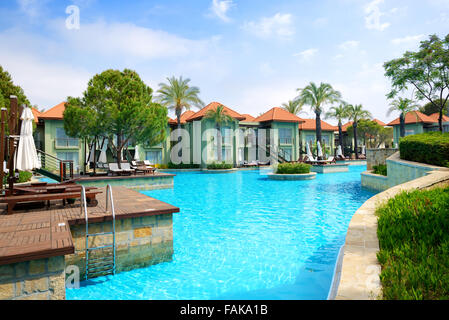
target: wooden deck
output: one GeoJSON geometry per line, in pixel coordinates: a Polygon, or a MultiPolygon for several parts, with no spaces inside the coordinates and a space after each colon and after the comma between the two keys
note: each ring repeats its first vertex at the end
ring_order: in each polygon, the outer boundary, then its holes
{"type": "MultiPolygon", "coordinates": [[[[2,209],[4,214],[0,216],[0,265],[69,254],[75,252],[69,226],[79,224],[85,224],[84,215],[81,211],[79,199],[72,205],[62,206],[62,200],[54,200],[49,209],[45,207],[25,210],[15,210],[13,215],[5,215],[5,206],[0,207],[0,213],[2,209]]],[[[179,212],[179,208],[149,197],[128,188],[116,186],[112,188],[116,216],[117,220],[143,216],[167,214],[179,212]]],[[[111,213],[105,211],[106,204],[105,200],[106,190],[102,187],[102,193],[97,195],[98,205],[94,207],[88,207],[89,223],[100,222],[113,219],[111,213]]]]}
{"type": "Polygon", "coordinates": [[[109,180],[135,179],[146,178],[150,179],[152,178],[165,177],[169,177],[176,176],[173,174],[166,173],[160,172],[156,172],[153,174],[143,174],[119,175],[110,175],[104,176],[100,175],[96,176],[82,175],[75,175],[73,179],[77,182],[88,181],[109,180]]]}

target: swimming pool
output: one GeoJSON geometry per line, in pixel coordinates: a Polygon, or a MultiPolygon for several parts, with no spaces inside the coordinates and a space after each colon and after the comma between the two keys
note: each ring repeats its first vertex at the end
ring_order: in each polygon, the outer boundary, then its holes
{"type": "Polygon", "coordinates": [[[173,217],[174,254],[173,261],[82,282],[80,289],[66,289],[66,299],[291,299],[326,299],[330,288],[338,251],[344,242],[348,225],[355,211],[375,193],[361,188],[360,174],[367,166],[351,166],[348,173],[318,174],[316,180],[302,181],[276,181],[266,179],[267,170],[240,171],[226,174],[208,174],[199,172],[177,173],[173,189],[142,191],[142,193],[179,207],[182,211],[173,217]]]}

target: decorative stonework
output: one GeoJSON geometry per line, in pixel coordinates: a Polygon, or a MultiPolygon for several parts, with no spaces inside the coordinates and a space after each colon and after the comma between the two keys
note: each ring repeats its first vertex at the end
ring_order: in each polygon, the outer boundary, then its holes
{"type": "Polygon", "coordinates": [[[65,300],[65,270],[64,256],[54,257],[17,263],[6,265],[0,265],[0,300],[65,300]]]}
{"type": "Polygon", "coordinates": [[[377,253],[379,250],[379,244],[377,236],[377,217],[375,214],[376,209],[382,204],[399,193],[406,190],[425,189],[449,185],[449,171],[433,171],[428,175],[391,188],[374,196],[368,200],[356,211],[349,225],[343,252],[340,280],[336,293],[336,297],[329,297],[332,299],[357,300],[376,299],[380,298],[381,292],[381,286],[379,275],[381,271],[381,267],[377,259],[377,253]]]}
{"type": "Polygon", "coordinates": [[[373,169],[373,166],[381,164],[386,164],[386,159],[398,151],[398,149],[394,149],[388,148],[389,149],[384,149],[378,148],[380,149],[367,149],[366,151],[366,155],[367,169],[368,171],[373,169]]]}
{"type": "Polygon", "coordinates": [[[316,173],[314,172],[310,172],[312,173],[300,174],[282,174],[268,173],[267,175],[268,179],[275,180],[311,180],[316,178],[316,173]]]}
{"type": "MultiPolygon", "coordinates": [[[[119,220],[116,221],[116,271],[119,272],[147,266],[172,260],[173,248],[172,213],[162,215],[148,216],[119,220]]],[[[81,280],[85,275],[85,247],[86,243],[85,232],[85,225],[73,225],[71,229],[75,250],[74,254],[66,256],[66,265],[75,265],[79,267],[81,280]]],[[[95,233],[107,232],[111,231],[111,222],[89,223],[89,233],[95,233]]],[[[103,235],[90,238],[89,247],[105,245],[112,242],[111,235],[103,235]]]]}

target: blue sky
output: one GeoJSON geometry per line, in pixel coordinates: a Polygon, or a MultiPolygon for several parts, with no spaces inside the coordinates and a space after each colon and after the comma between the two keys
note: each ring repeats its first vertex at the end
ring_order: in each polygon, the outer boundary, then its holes
{"type": "MultiPolygon", "coordinates": [[[[148,85],[157,90],[158,84],[171,75],[191,78],[191,84],[200,87],[203,102],[218,101],[242,113],[249,113],[255,116],[296,97],[296,88],[304,87],[310,81],[329,83],[341,92],[345,101],[355,104],[363,104],[375,117],[385,121],[397,116],[386,117],[388,102],[385,97],[390,85],[384,74],[382,64],[386,61],[400,56],[404,51],[417,49],[419,42],[434,33],[443,36],[449,32],[449,0],[302,0],[290,1],[236,0],[166,1],[40,0],[3,0],[0,5],[0,64],[11,73],[15,82],[23,87],[32,104],[47,109],[71,96],[80,96],[93,75],[109,68],[119,69],[128,68],[136,70],[148,85]],[[80,29],[66,28],[66,7],[76,4],[80,13],[80,29]]],[[[305,117],[313,115],[306,109],[305,117]]]]}

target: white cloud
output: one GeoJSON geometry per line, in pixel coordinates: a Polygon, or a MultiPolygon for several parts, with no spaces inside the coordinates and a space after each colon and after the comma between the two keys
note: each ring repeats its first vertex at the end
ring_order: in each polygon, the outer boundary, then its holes
{"type": "Polygon", "coordinates": [[[405,44],[413,44],[418,42],[423,39],[424,39],[425,35],[421,34],[419,35],[412,36],[408,36],[401,38],[396,38],[391,40],[391,44],[392,43],[396,45],[405,44]]]}
{"type": "Polygon", "coordinates": [[[246,22],[243,26],[244,29],[253,34],[261,38],[267,38],[273,36],[284,38],[288,38],[295,33],[292,23],[292,14],[285,14],[277,13],[272,17],[262,17],[259,21],[255,22],[254,21],[246,22]]]}
{"type": "Polygon", "coordinates": [[[48,62],[38,58],[30,54],[26,54],[17,50],[13,53],[0,51],[0,59],[4,68],[12,75],[14,83],[22,87],[29,100],[33,105],[37,103],[39,107],[47,109],[65,100],[67,96],[80,96],[85,88],[92,74],[85,70],[62,63],[48,62]]]}
{"type": "Polygon", "coordinates": [[[53,24],[53,29],[60,34],[67,44],[71,46],[78,51],[82,51],[107,57],[110,56],[122,56],[138,58],[145,60],[150,59],[161,58],[184,57],[194,53],[205,52],[209,44],[214,39],[196,40],[192,40],[185,38],[163,31],[140,27],[130,23],[106,23],[101,21],[89,24],[81,24],[80,30],[74,31],[62,27],[63,22],[58,21],[53,24]]]}
{"type": "Polygon", "coordinates": [[[212,15],[217,17],[224,22],[230,22],[231,20],[228,16],[227,14],[230,9],[235,5],[232,0],[221,0],[223,1],[217,0],[213,0],[210,9],[212,15]]]}
{"type": "Polygon", "coordinates": [[[343,50],[347,50],[352,49],[358,47],[359,43],[359,42],[354,40],[350,40],[340,44],[339,47],[339,48],[343,50]]]}
{"type": "Polygon", "coordinates": [[[390,23],[386,22],[385,23],[381,23],[380,18],[386,14],[380,11],[379,5],[383,4],[385,0],[374,0],[365,6],[365,25],[367,29],[372,29],[380,31],[383,31],[390,26],[390,23]]]}
{"type": "Polygon", "coordinates": [[[299,57],[302,62],[306,62],[311,60],[316,54],[318,51],[319,50],[315,48],[311,48],[295,54],[292,56],[299,57]]]}

